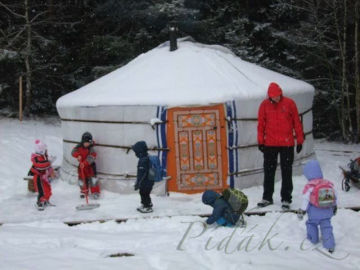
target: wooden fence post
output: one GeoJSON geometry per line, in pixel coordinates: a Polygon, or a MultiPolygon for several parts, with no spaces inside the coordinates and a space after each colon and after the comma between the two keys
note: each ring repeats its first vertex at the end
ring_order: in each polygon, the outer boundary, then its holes
{"type": "Polygon", "coordinates": [[[22,84],[23,86],[22,81],[22,76],[20,76],[19,79],[19,120],[22,121],[22,101],[23,93],[22,84]]]}

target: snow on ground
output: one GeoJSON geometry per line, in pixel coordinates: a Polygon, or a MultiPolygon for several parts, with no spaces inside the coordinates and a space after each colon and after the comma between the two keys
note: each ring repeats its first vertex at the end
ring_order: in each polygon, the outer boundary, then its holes
{"type": "MultiPolygon", "coordinates": [[[[36,138],[43,139],[48,145],[49,153],[59,157],[55,165],[60,165],[62,152],[62,142],[59,119],[55,118],[20,121],[12,119],[0,119],[0,222],[4,223],[0,228],[0,269],[39,269],[50,268],[54,270],[67,269],[240,269],[303,269],[307,267],[322,269],[360,269],[360,213],[341,208],[332,220],[337,247],[332,256],[322,250],[321,245],[313,246],[304,240],[306,233],[305,225],[306,217],[300,222],[294,214],[271,213],[264,216],[256,216],[246,217],[247,223],[246,228],[230,228],[204,227],[204,218],[191,215],[210,213],[211,209],[201,203],[201,196],[171,193],[169,197],[153,196],[154,212],[145,218],[134,210],[139,204],[139,196],[135,194],[121,195],[104,190],[99,201],[100,207],[91,211],[76,211],[75,206],[81,203],[78,187],[61,181],[53,182],[53,195],[51,199],[57,206],[48,208],[42,213],[33,208],[37,197],[27,191],[27,183],[23,179],[30,166],[30,154],[33,149],[33,143],[36,138]],[[62,221],[70,221],[121,218],[130,217],[128,221],[119,224],[113,221],[91,223],[69,227],[62,221]],[[109,255],[127,253],[134,256],[109,257],[109,255]]],[[[315,150],[326,178],[334,182],[338,191],[340,207],[360,205],[360,190],[354,187],[347,193],[341,190],[341,174],[338,166],[345,166],[350,159],[360,155],[360,145],[346,145],[317,140],[315,144],[315,150]]],[[[303,176],[295,176],[294,181],[294,197],[293,208],[298,208],[300,204],[301,191],[306,181],[303,176]]],[[[253,208],[261,197],[263,187],[254,187],[243,190],[249,197],[249,209],[253,208]]],[[[279,193],[280,186],[277,182],[274,196],[275,204],[268,209],[280,209],[279,193]]]]}

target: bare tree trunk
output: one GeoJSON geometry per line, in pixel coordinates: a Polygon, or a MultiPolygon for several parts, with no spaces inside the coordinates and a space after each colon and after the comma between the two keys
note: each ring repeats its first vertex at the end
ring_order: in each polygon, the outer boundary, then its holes
{"type": "Polygon", "coordinates": [[[348,41],[347,34],[347,27],[348,13],[347,0],[344,0],[343,3],[344,7],[343,24],[343,48],[344,52],[343,57],[344,57],[343,68],[343,79],[342,79],[345,92],[346,101],[346,105],[345,120],[346,121],[348,126],[346,130],[347,136],[349,138],[350,138],[353,132],[353,128],[351,118],[351,105],[349,87],[348,77],[347,70],[347,45],[348,41]]]}
{"type": "Polygon", "coordinates": [[[26,29],[27,37],[25,53],[25,59],[26,75],[25,73],[26,79],[26,87],[25,96],[26,100],[25,101],[24,114],[27,115],[30,113],[31,100],[32,96],[31,81],[31,73],[32,73],[30,60],[31,56],[32,48],[32,40],[31,25],[29,17],[29,5],[28,1],[30,0],[26,0],[24,1],[25,7],[25,13],[26,29]]]}
{"type": "Polygon", "coordinates": [[[49,0],[48,3],[48,10],[49,18],[52,18],[53,17],[54,7],[54,2],[53,0],[49,0]]]}
{"type": "MultiPolygon", "coordinates": [[[[340,103],[341,113],[340,123],[343,139],[348,140],[347,127],[347,106],[345,109],[345,103],[347,104],[348,99],[346,97],[347,92],[346,67],[346,22],[343,26],[342,32],[340,29],[340,24],[338,16],[338,12],[339,6],[337,0],[333,0],[333,7],[334,19],[336,28],[336,32],[339,46],[339,51],[342,64],[341,73],[342,80],[341,81],[341,90],[340,103]]],[[[343,22],[345,22],[346,9],[344,6],[344,15],[343,22]]],[[[346,0],[344,0],[344,4],[346,5],[346,0]]]]}
{"type": "Polygon", "coordinates": [[[360,142],[360,72],[359,67],[360,63],[359,58],[359,27],[359,23],[360,15],[359,17],[360,7],[360,1],[356,1],[355,4],[355,17],[354,38],[355,64],[355,97],[356,119],[356,125],[357,131],[356,142],[360,142]]]}
{"type": "MultiPolygon", "coordinates": [[[[323,8],[323,5],[326,4],[331,8],[331,3],[324,3],[320,1],[316,1],[312,0],[308,1],[304,0],[308,9],[312,14],[313,19],[315,22],[315,26],[314,30],[319,39],[322,45],[328,43],[324,38],[323,28],[324,28],[323,22],[319,18],[319,9],[323,8]]],[[[331,66],[330,61],[324,61],[324,65],[328,71],[328,75],[330,80],[331,90],[330,92],[333,100],[338,100],[337,87],[335,84],[336,78],[336,73],[335,75],[333,69],[331,66]]],[[[342,107],[338,108],[336,105],[336,113],[338,122],[340,127],[342,127],[342,118],[343,112],[342,107]]],[[[326,50],[321,50],[320,53],[322,55],[322,59],[328,59],[328,55],[326,54],[326,50]]],[[[334,5],[332,8],[334,13],[335,10],[334,5]]],[[[332,4],[335,5],[335,3],[332,4]]]]}

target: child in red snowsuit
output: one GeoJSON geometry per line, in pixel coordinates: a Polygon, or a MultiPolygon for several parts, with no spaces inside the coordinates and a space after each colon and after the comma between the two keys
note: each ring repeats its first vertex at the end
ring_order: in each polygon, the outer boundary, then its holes
{"type": "Polygon", "coordinates": [[[35,140],[35,153],[32,153],[31,158],[32,166],[30,172],[33,176],[34,187],[36,192],[38,192],[37,203],[38,210],[44,210],[45,207],[50,204],[49,200],[52,194],[51,187],[49,180],[49,175],[51,174],[52,170],[51,166],[51,162],[48,157],[47,150],[47,146],[39,140],[35,140]]]}
{"type": "Polygon", "coordinates": [[[96,166],[95,161],[96,157],[96,153],[93,148],[94,144],[92,136],[89,132],[85,132],[82,136],[81,143],[74,147],[72,151],[72,156],[79,161],[78,172],[78,178],[80,189],[80,193],[81,191],[80,197],[83,198],[88,195],[90,189],[91,194],[94,199],[98,199],[100,192],[100,186],[98,181],[96,177],[96,166]]]}

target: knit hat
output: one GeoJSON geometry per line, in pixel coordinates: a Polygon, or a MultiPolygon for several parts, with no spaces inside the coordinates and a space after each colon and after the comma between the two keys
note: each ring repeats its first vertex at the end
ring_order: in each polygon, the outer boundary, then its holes
{"type": "Polygon", "coordinates": [[[275,82],[271,82],[269,85],[268,90],[268,94],[269,98],[273,98],[279,96],[283,95],[282,94],[282,90],[280,86],[276,83],[275,82]]]}
{"type": "Polygon", "coordinates": [[[93,141],[93,140],[92,136],[90,132],[85,132],[82,136],[81,141],[82,143],[87,142],[92,143],[93,141]]]}
{"type": "Polygon", "coordinates": [[[41,155],[45,154],[45,152],[47,149],[47,145],[42,142],[38,139],[36,140],[35,141],[35,153],[41,154],[41,155]]]}

